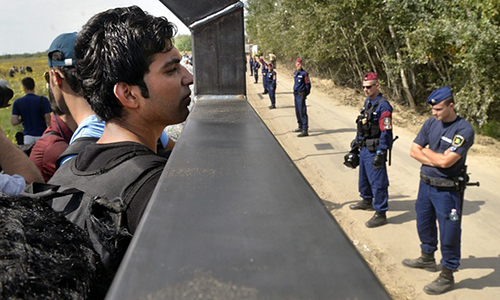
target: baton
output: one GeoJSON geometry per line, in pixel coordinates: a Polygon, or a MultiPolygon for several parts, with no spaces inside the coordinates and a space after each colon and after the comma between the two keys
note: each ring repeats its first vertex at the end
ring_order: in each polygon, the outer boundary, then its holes
{"type": "MultiPolygon", "coordinates": [[[[392,144],[390,149],[388,149],[389,154],[388,161],[388,165],[391,166],[392,156],[392,144]]],[[[393,143],[400,137],[398,136],[397,136],[393,139],[393,143]]]]}
{"type": "Polygon", "coordinates": [[[460,222],[462,222],[463,210],[464,203],[465,199],[465,190],[467,186],[475,186],[479,187],[481,183],[477,182],[469,182],[470,178],[468,173],[467,172],[467,165],[465,165],[462,171],[462,175],[458,178],[460,187],[459,186],[460,192],[460,212],[461,216],[460,218],[460,222]]]}

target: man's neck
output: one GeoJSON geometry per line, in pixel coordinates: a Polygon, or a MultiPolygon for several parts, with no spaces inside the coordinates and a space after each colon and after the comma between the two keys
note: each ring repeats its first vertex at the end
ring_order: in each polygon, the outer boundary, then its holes
{"type": "Polygon", "coordinates": [[[377,93],[377,94],[370,96],[370,100],[372,101],[376,99],[380,94],[380,92],[377,93]]]}
{"type": "Polygon", "coordinates": [[[73,116],[67,115],[62,115],[58,116],[72,131],[75,131],[78,125],[72,117],[73,116]]]}
{"type": "Polygon", "coordinates": [[[95,113],[94,112],[84,98],[76,95],[65,94],[65,100],[68,107],[74,120],[78,125],[84,120],[95,113]]]}
{"type": "Polygon", "coordinates": [[[442,120],[443,123],[451,123],[455,121],[458,117],[457,113],[454,110],[453,114],[449,114],[451,115],[447,118],[442,120]]]}
{"type": "Polygon", "coordinates": [[[114,122],[115,121],[107,121],[102,135],[98,142],[103,144],[121,142],[134,142],[142,144],[151,149],[151,150],[155,152],[158,150],[156,148],[157,142],[161,134],[162,129],[158,130],[152,130],[144,131],[144,128],[139,129],[133,128],[130,124],[114,122]]]}

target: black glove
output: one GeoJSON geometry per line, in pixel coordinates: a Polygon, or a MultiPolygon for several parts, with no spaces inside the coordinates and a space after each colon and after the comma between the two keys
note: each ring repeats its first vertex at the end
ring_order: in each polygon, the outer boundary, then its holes
{"type": "Polygon", "coordinates": [[[359,142],[355,139],[353,139],[350,146],[351,146],[351,151],[349,152],[355,153],[359,153],[359,142]]]}
{"type": "Polygon", "coordinates": [[[386,161],[386,156],[387,152],[384,150],[377,150],[373,163],[373,166],[376,168],[380,168],[386,161]]]}

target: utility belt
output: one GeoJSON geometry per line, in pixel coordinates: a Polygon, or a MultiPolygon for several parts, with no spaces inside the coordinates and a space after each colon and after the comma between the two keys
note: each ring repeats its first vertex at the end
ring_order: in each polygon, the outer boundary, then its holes
{"type": "Polygon", "coordinates": [[[360,148],[365,147],[367,147],[368,151],[370,151],[372,152],[377,150],[378,148],[379,142],[379,138],[373,138],[369,139],[364,139],[361,141],[360,142],[360,148]]]}
{"type": "Polygon", "coordinates": [[[421,172],[420,175],[421,180],[425,183],[439,189],[452,190],[459,190],[459,180],[457,179],[433,178],[427,176],[421,172]]]}

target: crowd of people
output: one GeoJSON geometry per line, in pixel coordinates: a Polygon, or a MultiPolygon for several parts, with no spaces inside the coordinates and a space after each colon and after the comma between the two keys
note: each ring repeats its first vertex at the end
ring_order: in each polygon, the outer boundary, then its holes
{"type": "MultiPolygon", "coordinates": [[[[42,193],[54,211],[61,213],[76,226],[85,231],[106,271],[112,275],[116,270],[158,181],[174,143],[164,131],[167,126],[184,122],[189,114],[193,76],[187,69],[191,62],[187,57],[183,57],[173,43],[176,27],[164,17],[154,17],[136,6],[112,9],[96,14],[76,33],[62,33],[53,40],[48,51],[49,70],[45,75],[48,84],[50,100],[34,94],[34,80],[28,77],[22,81],[27,96],[14,100],[11,124],[23,124],[24,144],[34,144],[29,158],[0,131],[0,164],[3,169],[0,179],[0,189],[4,195],[18,195],[36,198],[42,193]],[[110,211],[110,207],[120,208],[110,211]]],[[[1,82],[2,99],[6,106],[13,95],[5,80],[1,82]]]]}
{"type": "MultiPolygon", "coordinates": [[[[410,155],[422,164],[420,172],[421,181],[416,205],[417,219],[417,230],[421,245],[421,256],[415,259],[406,259],[402,262],[405,267],[425,269],[431,271],[437,270],[434,254],[438,248],[438,228],[442,254],[441,265],[441,272],[437,279],[424,287],[425,292],[432,295],[442,294],[452,289],[454,285],[453,273],[460,266],[461,224],[460,219],[466,182],[465,165],[467,153],[474,142],[474,128],[456,113],[453,95],[450,87],[441,87],[432,92],[427,99],[434,117],[426,121],[412,144],[410,155]]],[[[361,78],[362,86],[366,99],[356,119],[356,135],[351,144],[351,151],[346,155],[344,164],[351,168],[359,168],[358,190],[361,200],[349,206],[350,210],[359,210],[374,211],[374,215],[364,224],[368,228],[375,228],[387,223],[387,212],[389,208],[387,161],[394,142],[392,118],[393,108],[381,92],[378,74],[369,71],[361,78]]],[[[295,63],[293,94],[298,128],[291,131],[299,133],[299,137],[308,136],[308,120],[306,98],[312,89],[308,73],[303,68],[303,61],[299,57],[295,63]]],[[[276,80],[275,63],[266,63],[263,58],[257,59],[250,55],[250,63],[253,69],[256,84],[258,80],[258,71],[260,67],[265,90],[261,94],[269,94],[271,102],[270,110],[276,108],[275,90],[277,85],[276,80]]]]}

